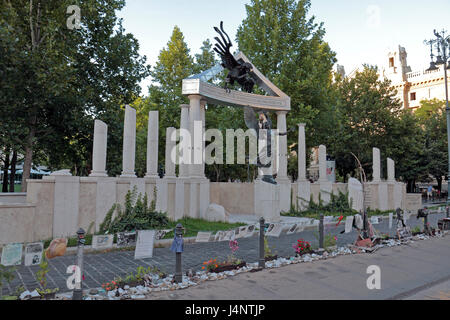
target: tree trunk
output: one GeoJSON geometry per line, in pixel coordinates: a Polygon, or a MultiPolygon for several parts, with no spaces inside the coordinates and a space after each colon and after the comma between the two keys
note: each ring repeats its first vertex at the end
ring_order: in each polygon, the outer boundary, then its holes
{"type": "Polygon", "coordinates": [[[36,129],[33,125],[30,129],[30,133],[28,134],[27,141],[25,149],[25,156],[23,169],[22,182],[22,186],[21,191],[26,193],[27,189],[27,185],[26,180],[30,178],[31,168],[32,164],[33,150],[33,142],[35,135],[36,129]]]}
{"type": "Polygon", "coordinates": [[[3,172],[4,170],[2,185],[2,191],[3,193],[7,193],[8,191],[8,171],[10,164],[10,152],[8,147],[5,149],[7,150],[5,154],[4,167],[3,172]]]}
{"type": "Polygon", "coordinates": [[[439,198],[441,197],[442,191],[442,176],[438,177],[436,177],[436,178],[438,185],[437,189],[439,190],[439,198]]]}
{"type": "Polygon", "coordinates": [[[15,191],[15,175],[17,159],[17,151],[15,150],[13,150],[13,154],[11,162],[11,166],[10,183],[10,193],[14,193],[15,191]]]}
{"type": "Polygon", "coordinates": [[[415,191],[415,180],[407,180],[407,193],[414,193],[415,191]]]}

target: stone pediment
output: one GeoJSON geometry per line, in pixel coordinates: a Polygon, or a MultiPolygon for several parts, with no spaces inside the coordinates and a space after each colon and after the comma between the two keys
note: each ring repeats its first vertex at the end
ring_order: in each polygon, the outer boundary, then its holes
{"type": "Polygon", "coordinates": [[[240,107],[251,107],[257,109],[261,109],[277,111],[290,111],[290,97],[288,96],[278,88],[259,71],[242,52],[235,55],[236,60],[241,59],[252,64],[253,68],[251,73],[258,86],[268,94],[268,96],[233,90],[229,92],[222,88],[208,82],[207,81],[212,78],[223,70],[221,66],[217,65],[206,71],[183,80],[182,91],[183,95],[202,95],[209,103],[226,105],[240,107]]]}

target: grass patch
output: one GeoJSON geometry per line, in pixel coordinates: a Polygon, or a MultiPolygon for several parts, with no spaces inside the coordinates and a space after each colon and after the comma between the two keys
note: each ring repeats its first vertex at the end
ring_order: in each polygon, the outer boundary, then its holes
{"type": "MultiPolygon", "coordinates": [[[[195,237],[198,232],[212,232],[214,233],[218,231],[225,231],[233,229],[239,227],[244,226],[247,224],[240,223],[236,223],[232,224],[223,222],[210,222],[205,220],[188,218],[184,218],[176,222],[170,222],[166,229],[174,229],[178,223],[181,223],[185,229],[184,237],[195,237]]],[[[169,239],[174,237],[173,231],[165,235],[164,239],[169,239]]]]}
{"type": "MultiPolygon", "coordinates": [[[[223,222],[210,222],[205,220],[188,218],[184,218],[176,222],[171,222],[165,227],[162,229],[174,229],[178,223],[181,223],[185,229],[184,237],[193,237],[197,236],[197,233],[201,231],[204,232],[210,232],[225,231],[233,229],[241,226],[245,226],[247,224],[240,223],[236,223],[232,224],[223,222]]],[[[76,247],[78,241],[76,237],[68,239],[67,247],[76,247]]],[[[88,246],[92,245],[92,241],[93,235],[89,234],[85,236],[85,245],[88,246]]],[[[44,249],[48,248],[52,240],[53,239],[49,239],[44,241],[44,249]]],[[[165,235],[164,239],[172,239],[174,236],[173,231],[165,235]]],[[[114,238],[114,243],[116,243],[116,235],[114,238]]]]}
{"type": "MultiPolygon", "coordinates": [[[[21,185],[19,184],[15,184],[14,189],[14,193],[20,193],[21,191],[21,185]]],[[[0,190],[1,192],[3,186],[0,182],[0,190]]],[[[8,185],[8,189],[9,191],[9,187],[8,185]]]]}

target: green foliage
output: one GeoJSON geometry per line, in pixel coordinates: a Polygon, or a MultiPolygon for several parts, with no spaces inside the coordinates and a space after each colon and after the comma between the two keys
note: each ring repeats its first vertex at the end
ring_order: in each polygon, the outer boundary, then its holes
{"type": "Polygon", "coordinates": [[[339,191],[339,195],[331,194],[331,198],[329,204],[325,205],[322,200],[320,194],[319,195],[318,203],[314,202],[312,195],[308,207],[305,211],[298,210],[298,198],[297,201],[297,205],[295,206],[291,203],[291,207],[289,212],[282,212],[281,214],[285,216],[305,217],[312,218],[319,218],[321,214],[332,216],[347,216],[354,215],[358,213],[357,211],[352,209],[352,204],[348,197],[348,192],[346,193],[339,191]]]}
{"type": "MultiPolygon", "coordinates": [[[[149,72],[145,57],[138,55],[139,45],[133,35],[126,33],[116,13],[126,5],[124,0],[81,0],[39,1],[17,0],[0,2],[0,70],[0,86],[2,90],[0,97],[0,111],[2,115],[0,145],[10,141],[25,155],[24,172],[22,185],[25,189],[32,162],[45,164],[52,169],[69,168],[77,175],[87,175],[90,170],[94,119],[100,119],[109,124],[108,142],[114,145],[120,145],[123,134],[120,105],[132,102],[140,90],[139,83],[149,72]],[[68,6],[78,4],[81,8],[81,29],[69,30],[66,25],[68,6]]],[[[108,154],[108,170],[111,175],[119,174],[121,150],[114,148],[108,154]]]]}
{"type": "Polygon", "coordinates": [[[421,228],[418,226],[415,227],[411,230],[412,234],[417,234],[422,232],[421,228]]]}
{"type": "Polygon", "coordinates": [[[49,271],[49,264],[44,252],[42,256],[41,262],[39,265],[39,269],[36,273],[36,278],[43,289],[45,290],[47,286],[47,274],[49,271]]]}
{"type": "Polygon", "coordinates": [[[265,258],[271,257],[274,256],[272,249],[274,249],[274,247],[270,247],[268,240],[268,239],[265,235],[264,240],[264,246],[265,258]]]}
{"type": "MultiPolygon", "coordinates": [[[[246,7],[247,15],[238,29],[237,36],[240,51],[244,52],[256,67],[281,90],[291,97],[291,106],[292,110],[287,118],[287,128],[296,128],[299,123],[307,123],[306,135],[307,147],[313,147],[326,142],[333,131],[331,90],[332,68],[336,61],[335,54],[324,40],[325,30],[322,23],[318,23],[314,16],[310,15],[311,2],[307,0],[251,0],[246,7]]],[[[298,141],[296,134],[289,134],[288,139],[288,146],[296,145],[298,141]]]]}
{"type": "Polygon", "coordinates": [[[5,284],[5,282],[8,284],[12,282],[15,277],[14,273],[16,269],[13,267],[7,267],[0,264],[0,299],[1,297],[3,285],[5,284]]]}
{"type": "Polygon", "coordinates": [[[114,205],[105,218],[105,219],[101,225],[100,231],[101,235],[107,233],[111,234],[119,232],[138,230],[156,229],[166,227],[169,222],[166,213],[156,212],[155,209],[155,203],[153,200],[149,207],[148,202],[148,198],[145,193],[143,199],[141,194],[137,195],[137,187],[134,187],[132,191],[128,191],[125,197],[125,206],[123,211],[119,204],[114,205]],[[117,208],[117,214],[115,219],[111,223],[112,214],[117,208]]]}
{"type": "MultiPolygon", "coordinates": [[[[214,233],[218,231],[229,230],[234,229],[238,227],[244,226],[247,224],[240,223],[236,223],[214,222],[198,219],[188,218],[184,218],[174,222],[170,222],[167,227],[167,229],[174,229],[178,223],[181,223],[185,229],[184,237],[195,237],[198,233],[203,231],[206,232],[212,232],[214,233]]],[[[166,235],[166,238],[173,238],[174,236],[173,231],[166,235]]]]}

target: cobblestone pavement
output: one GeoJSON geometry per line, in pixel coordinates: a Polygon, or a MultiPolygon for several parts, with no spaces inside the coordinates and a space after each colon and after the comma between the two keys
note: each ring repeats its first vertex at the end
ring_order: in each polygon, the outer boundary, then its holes
{"type": "MultiPolygon", "coordinates": [[[[167,248],[155,248],[152,259],[134,260],[134,251],[119,251],[97,254],[86,254],[84,258],[84,269],[85,279],[83,283],[84,288],[96,288],[118,276],[123,276],[134,271],[140,266],[146,267],[155,266],[166,273],[175,273],[175,255],[167,248]]],[[[185,245],[185,251],[182,256],[183,270],[192,269],[196,272],[200,270],[203,262],[213,258],[224,260],[231,254],[227,242],[211,242],[207,243],[189,244],[185,245]]],[[[310,230],[298,234],[282,235],[278,238],[269,237],[269,244],[273,249],[272,251],[280,256],[287,257],[294,255],[293,245],[298,239],[302,238],[312,243],[313,247],[318,245],[318,232],[310,230]]],[[[65,273],[68,266],[76,264],[76,255],[67,255],[49,260],[48,288],[58,288],[63,292],[68,291],[66,281],[69,275],[65,273]]],[[[15,278],[10,285],[4,286],[3,294],[13,294],[17,288],[21,286],[30,291],[40,287],[35,275],[40,266],[25,267],[24,265],[16,267],[15,278]]],[[[258,258],[258,236],[251,238],[239,239],[239,249],[236,256],[247,262],[256,262],[258,258]]],[[[345,229],[342,223],[339,227],[331,226],[326,226],[326,234],[338,235],[338,246],[354,243],[358,234],[354,231],[348,234],[339,234],[345,229]]],[[[389,230],[387,217],[380,224],[373,227],[380,232],[395,236],[395,227],[389,230]]],[[[422,219],[416,219],[413,215],[407,223],[411,228],[424,225],[422,219]]],[[[444,214],[435,214],[428,216],[431,226],[437,226],[437,221],[445,216],[444,214]]]]}

